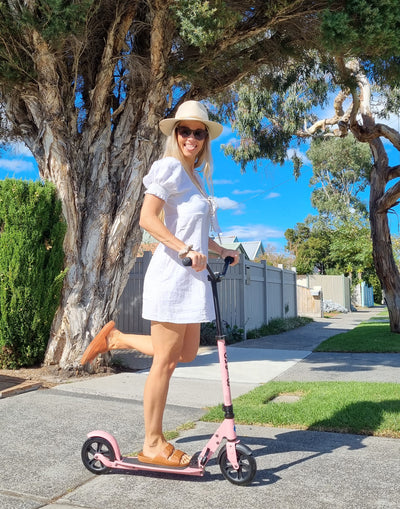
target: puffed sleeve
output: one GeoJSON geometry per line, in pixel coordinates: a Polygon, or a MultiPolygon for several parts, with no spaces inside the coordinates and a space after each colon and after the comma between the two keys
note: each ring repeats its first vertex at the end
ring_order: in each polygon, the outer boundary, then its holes
{"type": "Polygon", "coordinates": [[[180,161],[172,157],[168,157],[159,160],[153,163],[148,174],[143,178],[143,183],[146,188],[145,193],[154,195],[167,202],[169,196],[175,192],[181,187],[182,179],[185,178],[185,171],[180,161]]]}

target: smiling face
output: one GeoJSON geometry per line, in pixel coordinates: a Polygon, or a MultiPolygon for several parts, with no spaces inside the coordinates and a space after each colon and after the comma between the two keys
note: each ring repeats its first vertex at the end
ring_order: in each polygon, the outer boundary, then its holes
{"type": "MultiPolygon", "coordinates": [[[[193,132],[187,137],[184,137],[177,132],[176,134],[177,138],[178,145],[182,153],[184,158],[193,170],[196,159],[198,155],[201,151],[204,145],[205,140],[197,140],[194,136],[193,132]]],[[[207,127],[202,122],[185,120],[180,122],[179,125],[180,127],[184,126],[193,131],[198,129],[204,130],[207,127]]]]}

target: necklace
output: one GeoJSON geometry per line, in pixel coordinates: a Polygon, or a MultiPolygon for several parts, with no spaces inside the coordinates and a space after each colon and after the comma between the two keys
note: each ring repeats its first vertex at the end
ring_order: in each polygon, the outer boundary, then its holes
{"type": "Polygon", "coordinates": [[[216,212],[218,207],[217,206],[215,198],[212,196],[207,195],[203,187],[195,175],[191,172],[187,171],[187,173],[194,184],[199,191],[202,196],[207,200],[209,204],[210,216],[210,225],[213,232],[219,236],[221,232],[220,226],[219,226],[216,212]]]}

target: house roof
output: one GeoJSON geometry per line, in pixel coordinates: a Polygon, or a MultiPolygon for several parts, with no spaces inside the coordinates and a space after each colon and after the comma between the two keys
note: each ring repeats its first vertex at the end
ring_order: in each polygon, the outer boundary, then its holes
{"type": "MultiPolygon", "coordinates": [[[[243,254],[246,258],[247,259],[248,259],[248,255],[247,255],[246,251],[241,242],[236,241],[224,242],[226,241],[221,242],[219,239],[224,237],[219,237],[214,239],[217,244],[226,249],[232,250],[236,250],[243,254]]],[[[225,237],[224,238],[229,240],[237,237],[225,237]]]]}
{"type": "Polygon", "coordinates": [[[142,243],[146,244],[157,243],[159,242],[153,237],[145,230],[142,230],[143,233],[142,238],[142,243]]]}
{"type": "Polygon", "coordinates": [[[239,242],[237,236],[233,235],[230,236],[218,235],[217,236],[214,240],[219,243],[230,243],[239,242]]]}
{"type": "Polygon", "coordinates": [[[242,244],[250,260],[254,260],[257,256],[264,254],[265,251],[261,241],[245,241],[247,242],[242,242],[242,244]]]}

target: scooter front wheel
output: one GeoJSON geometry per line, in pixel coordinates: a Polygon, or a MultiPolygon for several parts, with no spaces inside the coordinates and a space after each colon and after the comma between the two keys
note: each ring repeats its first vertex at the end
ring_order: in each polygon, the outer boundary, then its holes
{"type": "Polygon", "coordinates": [[[82,461],[85,467],[90,471],[95,474],[99,475],[110,471],[110,468],[106,467],[101,461],[95,458],[95,454],[101,454],[107,458],[111,461],[115,461],[115,454],[112,446],[109,441],[104,438],[100,437],[91,437],[85,441],[82,447],[81,454],[82,461]]]}
{"type": "Polygon", "coordinates": [[[230,461],[228,460],[227,455],[226,446],[220,451],[218,459],[220,468],[223,475],[227,480],[236,485],[247,485],[251,483],[256,473],[257,469],[256,462],[250,450],[245,446],[241,444],[237,444],[236,449],[237,461],[239,465],[239,470],[234,469],[230,461]]]}

